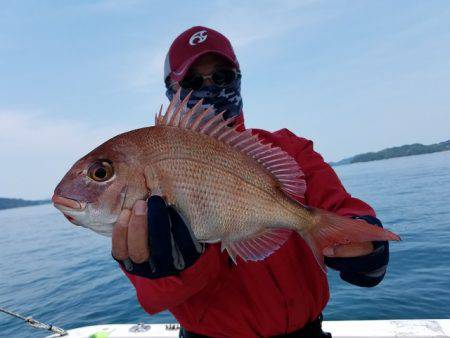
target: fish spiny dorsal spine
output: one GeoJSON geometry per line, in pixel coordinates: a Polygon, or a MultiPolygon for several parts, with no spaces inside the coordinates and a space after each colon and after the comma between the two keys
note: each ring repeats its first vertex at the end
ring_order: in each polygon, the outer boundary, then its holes
{"type": "Polygon", "coordinates": [[[191,92],[181,101],[180,96],[181,90],[178,90],[171,101],[164,115],[162,115],[161,110],[155,119],[155,126],[169,126],[188,130],[209,136],[215,139],[227,144],[251,157],[269,171],[280,184],[280,188],[285,192],[298,198],[303,198],[306,188],[306,183],[304,179],[304,174],[297,162],[282,149],[271,144],[264,144],[253,134],[251,129],[242,130],[243,124],[234,125],[236,117],[224,119],[225,110],[217,114],[212,114],[215,109],[211,106],[202,110],[203,101],[201,100],[194,105],[191,109],[188,109],[187,104],[190,98],[191,92]]]}

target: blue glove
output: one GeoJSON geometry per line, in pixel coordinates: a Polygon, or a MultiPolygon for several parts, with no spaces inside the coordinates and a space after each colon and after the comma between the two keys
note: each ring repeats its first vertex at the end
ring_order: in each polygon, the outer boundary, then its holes
{"type": "Polygon", "coordinates": [[[150,251],[150,257],[148,262],[140,263],[136,263],[128,259],[123,261],[117,260],[126,271],[132,274],[151,279],[155,279],[175,275],[194,264],[204,251],[204,244],[199,243],[190,229],[172,206],[167,206],[163,198],[155,195],[150,197],[147,202],[148,210],[147,216],[148,226],[148,240],[150,251]]]}

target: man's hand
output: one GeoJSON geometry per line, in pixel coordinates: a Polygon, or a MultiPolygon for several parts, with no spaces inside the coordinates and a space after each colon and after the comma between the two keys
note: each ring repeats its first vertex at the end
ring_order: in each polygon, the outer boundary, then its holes
{"type": "Polygon", "coordinates": [[[369,254],[373,252],[374,247],[372,242],[365,242],[361,243],[357,243],[342,245],[332,247],[328,247],[323,250],[324,256],[331,257],[355,257],[364,256],[369,254]]]}
{"type": "Polygon", "coordinates": [[[133,207],[133,210],[124,209],[119,216],[118,220],[113,230],[112,241],[112,256],[118,260],[123,260],[130,259],[136,263],[143,263],[149,260],[150,255],[148,242],[147,209],[146,203],[142,200],[138,200],[133,207]]]}
{"type": "Polygon", "coordinates": [[[167,206],[163,198],[159,196],[151,196],[147,202],[140,200],[136,202],[131,211],[126,209],[122,211],[113,230],[112,243],[112,255],[129,273],[153,279],[174,275],[194,264],[204,250],[204,246],[198,242],[190,229],[173,207],[167,206]]]}
{"type": "MultiPolygon", "coordinates": [[[[377,285],[384,277],[389,259],[389,246],[387,241],[376,241],[374,242],[353,243],[346,245],[341,245],[325,248],[323,252],[325,260],[325,264],[332,269],[339,271],[341,279],[355,285],[366,287],[371,287],[377,285]]],[[[382,227],[381,222],[374,216],[367,215],[352,218],[364,220],[370,224],[382,227]]]]}

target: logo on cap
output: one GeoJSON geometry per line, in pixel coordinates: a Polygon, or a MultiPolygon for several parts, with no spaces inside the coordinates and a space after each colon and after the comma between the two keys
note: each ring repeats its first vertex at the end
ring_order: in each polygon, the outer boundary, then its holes
{"type": "Polygon", "coordinates": [[[189,40],[189,44],[193,46],[200,43],[204,42],[207,38],[207,32],[206,30],[202,30],[195,33],[191,36],[189,40]]]}

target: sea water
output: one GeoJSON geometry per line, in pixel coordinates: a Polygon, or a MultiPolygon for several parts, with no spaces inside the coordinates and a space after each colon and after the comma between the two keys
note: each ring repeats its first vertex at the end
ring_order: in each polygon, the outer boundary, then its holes
{"type": "MultiPolygon", "coordinates": [[[[403,241],[391,244],[391,256],[387,275],[380,285],[373,288],[361,288],[343,282],[335,271],[329,271],[331,299],[325,313],[325,320],[445,318],[450,318],[450,151],[433,154],[354,164],[335,168],[345,187],[353,195],[372,205],[385,226],[400,235],[403,241]]],[[[150,317],[141,309],[136,299],[134,289],[110,256],[110,239],[95,234],[91,231],[73,226],[52,205],[0,210],[0,306],[67,329],[83,326],[108,323],[134,323],[139,322],[158,323],[175,322],[174,318],[167,311],[150,317]]],[[[0,337],[44,337],[47,333],[28,327],[19,320],[0,313],[0,337]]]]}

